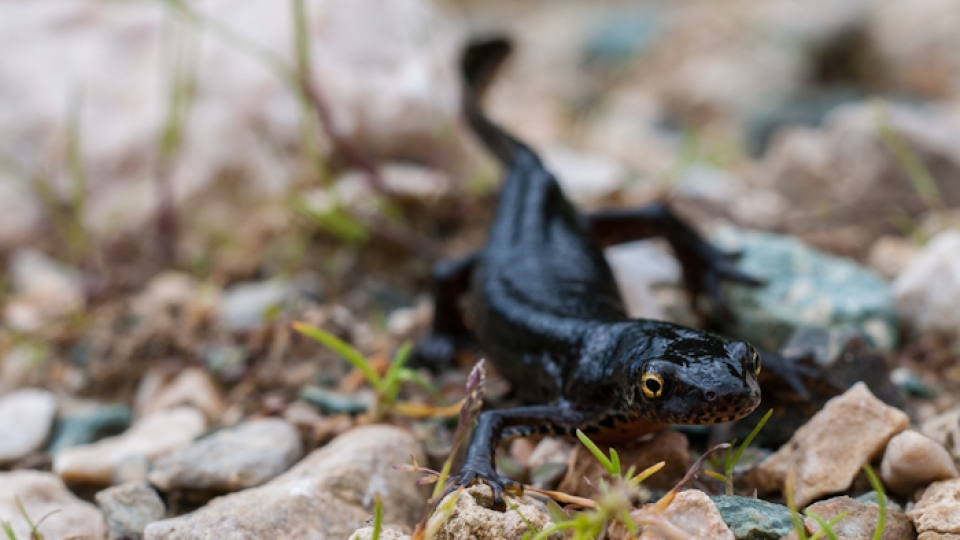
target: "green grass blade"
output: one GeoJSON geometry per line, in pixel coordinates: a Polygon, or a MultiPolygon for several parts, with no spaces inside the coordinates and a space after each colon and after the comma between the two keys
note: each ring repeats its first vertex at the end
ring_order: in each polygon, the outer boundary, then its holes
{"type": "Polygon", "coordinates": [[[576,433],[578,438],[588,449],[601,464],[611,475],[616,474],[612,463],[593,441],[588,438],[579,428],[576,433]]]}
{"type": "Polygon", "coordinates": [[[393,359],[382,380],[383,401],[384,405],[388,407],[392,404],[399,392],[402,382],[401,374],[405,363],[409,357],[412,348],[411,344],[408,342],[403,344],[394,355],[393,359]]]}
{"type": "Polygon", "coordinates": [[[864,464],[863,468],[873,488],[877,493],[879,512],[877,527],[872,538],[875,540],[880,540],[884,532],[887,514],[887,498],[882,484],[869,464],[864,464]]]}
{"type": "Polygon", "coordinates": [[[373,528],[371,540],[379,540],[382,526],[382,502],[379,494],[375,494],[375,508],[373,528]]]}
{"type": "Polygon", "coordinates": [[[729,477],[731,474],[733,469],[745,450],[752,442],[769,419],[773,413],[773,409],[770,409],[762,418],[739,447],[734,455],[727,474],[729,477]]]}
{"type": "Polygon", "coordinates": [[[361,371],[370,384],[379,392],[382,387],[382,380],[366,358],[354,348],[336,336],[319,328],[300,322],[293,322],[292,326],[294,330],[324,345],[335,352],[361,371]]]}

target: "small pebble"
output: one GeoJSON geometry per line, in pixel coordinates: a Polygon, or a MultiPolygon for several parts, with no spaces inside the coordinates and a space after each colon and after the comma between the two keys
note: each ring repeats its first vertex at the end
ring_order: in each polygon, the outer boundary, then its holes
{"type": "Polygon", "coordinates": [[[790,508],[759,499],[746,497],[718,495],[711,497],[723,520],[738,540],[778,540],[790,533],[793,527],[790,508]]]}
{"type": "MultiPolygon", "coordinates": [[[[531,524],[536,530],[542,530],[553,523],[545,504],[535,499],[525,496],[517,498],[507,495],[505,499],[511,507],[505,512],[493,510],[493,494],[491,488],[485,484],[477,484],[462,492],[455,504],[449,516],[439,529],[433,539],[438,540],[459,540],[468,538],[472,540],[520,540],[529,533],[531,524]]],[[[456,497],[456,491],[447,495],[438,507],[442,507],[452,497],[456,497]]],[[[433,517],[439,517],[436,512],[433,517]]]]}
{"type": "MultiPolygon", "coordinates": [[[[849,497],[843,496],[815,503],[806,508],[805,512],[813,513],[828,522],[845,511],[849,514],[832,527],[840,540],[855,540],[872,538],[878,525],[879,511],[878,506],[863,504],[849,497]]],[[[916,533],[910,519],[902,513],[889,507],[886,513],[886,521],[880,540],[911,540],[916,539],[916,533]]],[[[814,534],[821,529],[816,521],[808,517],[804,522],[806,528],[809,533],[814,534]]]]}
{"type": "Polygon", "coordinates": [[[933,440],[914,431],[906,431],[893,437],[887,445],[880,469],[880,474],[885,486],[894,493],[905,496],[911,495],[916,489],[924,487],[935,481],[950,479],[958,477],[958,470],[947,450],[933,440]]]}
{"type": "MultiPolygon", "coordinates": [[[[706,494],[697,490],[688,490],[678,493],[674,499],[660,515],[662,519],[671,523],[678,529],[688,534],[689,538],[719,540],[735,540],[734,534],[726,524],[716,506],[706,494]]],[[[642,528],[640,540],[671,540],[675,536],[668,536],[655,526],[647,525],[642,528]]],[[[651,504],[634,511],[631,515],[635,517],[643,517],[652,514],[655,505],[651,504]]]]}
{"type": "Polygon", "coordinates": [[[960,479],[953,479],[933,483],[927,487],[916,504],[907,514],[914,524],[922,540],[956,540],[960,535],[960,488],[960,479]]]}
{"type": "Polygon", "coordinates": [[[143,378],[138,388],[135,406],[138,417],[147,416],[158,411],[185,405],[190,405],[202,411],[210,421],[219,419],[226,406],[221,391],[213,379],[204,369],[196,367],[187,367],[169,381],[161,369],[150,370],[143,378]]]}
{"type": "Polygon", "coordinates": [[[302,456],[302,446],[298,432],[291,424],[282,419],[268,418],[246,422],[234,427],[222,430],[158,458],[149,474],[149,481],[163,492],[178,489],[230,492],[263,484],[286,470],[302,456]]]}
{"type": "Polygon", "coordinates": [[[85,414],[79,415],[66,414],[57,420],[52,440],[48,447],[49,451],[54,452],[66,448],[90,443],[107,436],[115,435],[122,432],[128,428],[132,419],[132,413],[129,407],[121,404],[96,406],[92,411],[85,414]]]}
{"type": "Polygon", "coordinates": [[[8,472],[0,472],[0,522],[9,522],[15,539],[25,540],[33,538],[30,527],[20,510],[17,500],[22,504],[24,510],[34,523],[43,519],[40,531],[46,540],[73,539],[100,539],[106,536],[106,528],[102,514],[97,507],[74,496],[67,488],[62,480],[52,473],[30,470],[19,470],[8,472]]]}
{"type": "Polygon", "coordinates": [[[909,427],[909,419],[902,411],[886,405],[873,396],[863,383],[857,383],[842,395],[830,400],[809,422],[798,430],[787,444],[757,466],[749,475],[750,480],[764,492],[783,490],[789,468],[795,467],[795,497],[798,506],[803,506],[823,496],[848,489],[864,464],[869,462],[880,453],[892,436],[909,427]]]}
{"type": "Polygon", "coordinates": [[[301,387],[299,394],[300,398],[316,406],[326,413],[337,414],[335,413],[356,414],[360,414],[366,412],[370,405],[369,401],[356,394],[347,394],[322,388],[317,386],[308,385],[301,387]]]}
{"type": "Polygon", "coordinates": [[[960,230],[950,229],[933,237],[917,256],[906,266],[893,283],[893,291],[897,304],[897,309],[904,323],[919,333],[936,333],[953,339],[960,325],[960,230]]]}
{"type": "Polygon", "coordinates": [[[57,405],[55,397],[49,391],[37,389],[24,389],[0,397],[0,466],[16,461],[43,447],[52,427],[57,405]]]}
{"type": "Polygon", "coordinates": [[[203,413],[192,407],[180,407],[173,409],[164,410],[138,420],[128,431],[118,436],[104,439],[92,444],[64,449],[53,455],[53,471],[66,481],[97,484],[109,484],[118,465],[127,458],[134,456],[154,457],[187,445],[204,431],[206,423],[203,413]]]}
{"type": "Polygon", "coordinates": [[[96,494],[96,502],[104,513],[111,540],[140,540],[143,536],[143,531],[147,524],[162,519],[166,511],[165,505],[155,490],[146,482],[132,482],[105,489],[96,494]]]}
{"type": "Polygon", "coordinates": [[[220,319],[229,330],[234,331],[252,330],[263,324],[264,318],[270,309],[280,306],[296,297],[298,288],[293,284],[280,280],[238,283],[224,290],[219,301],[218,312],[220,319]]]}

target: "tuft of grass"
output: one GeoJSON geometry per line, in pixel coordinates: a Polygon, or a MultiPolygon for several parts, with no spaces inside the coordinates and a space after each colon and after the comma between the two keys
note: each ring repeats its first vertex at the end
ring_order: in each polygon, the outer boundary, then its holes
{"type": "Polygon", "coordinates": [[[774,409],[770,409],[762,418],[735,452],[732,450],[737,441],[735,439],[728,448],[724,463],[724,474],[709,470],[705,470],[704,473],[709,476],[724,483],[727,496],[734,496],[733,472],[742,455],[745,450],[749,446],[772,415],[774,409]]]}
{"type": "MultiPolygon", "coordinates": [[[[322,344],[342,357],[361,373],[377,394],[377,399],[369,414],[374,421],[380,420],[385,414],[405,409],[396,401],[403,382],[411,382],[424,388],[433,395],[437,395],[436,389],[418,373],[404,366],[411,352],[411,344],[405,343],[397,350],[386,372],[382,377],[367,358],[353,347],[334,335],[319,328],[300,322],[292,322],[293,330],[322,344]]],[[[406,410],[417,410],[415,406],[406,410]]]]}
{"type": "MultiPolygon", "coordinates": [[[[18,510],[29,526],[30,530],[30,535],[29,540],[44,540],[44,535],[38,529],[42,522],[52,515],[56,514],[60,510],[54,510],[48,513],[35,523],[30,518],[25,509],[19,496],[18,495],[15,499],[18,510]]],[[[18,540],[12,526],[11,522],[5,520],[0,522],[0,526],[9,540],[18,540]]]]}

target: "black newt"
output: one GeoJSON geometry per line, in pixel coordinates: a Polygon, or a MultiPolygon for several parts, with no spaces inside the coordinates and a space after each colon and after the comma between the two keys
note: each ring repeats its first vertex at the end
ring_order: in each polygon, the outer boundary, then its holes
{"type": "Polygon", "coordinates": [[[682,264],[685,287],[695,296],[708,295],[721,312],[727,312],[719,291],[720,279],[759,284],[735,268],[735,256],[715,249],[662,204],[631,210],[580,215],[565,197],[555,179],[532,149],[490,121],[480,109],[477,99],[511,49],[507,40],[496,39],[469,46],[461,61],[466,82],[462,107],[472,129],[507,169],[494,221],[485,248],[460,260],[441,262],[434,269],[435,314],[430,336],[414,351],[418,362],[436,365],[452,362],[457,348],[473,338],[528,406],[481,413],[455,484],[466,485],[480,478],[492,486],[499,505],[504,487],[517,484],[496,474],[493,458],[496,445],[506,436],[541,434],[574,435],[577,429],[600,441],[628,440],[671,424],[709,424],[733,421],[747,415],[760,404],[758,351],[748,343],[665,322],[630,318],[602,250],[605,246],[655,236],[666,237],[682,264]],[[468,294],[469,329],[457,301],[464,292],[468,294]]]}

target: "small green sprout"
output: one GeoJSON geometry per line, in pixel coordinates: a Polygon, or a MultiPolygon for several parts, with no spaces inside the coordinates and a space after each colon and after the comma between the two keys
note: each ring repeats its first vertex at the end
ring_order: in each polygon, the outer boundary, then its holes
{"type": "MultiPolygon", "coordinates": [[[[48,513],[35,523],[30,518],[25,509],[19,496],[16,496],[15,500],[20,513],[29,526],[30,530],[30,535],[29,540],[44,540],[44,535],[37,530],[42,522],[55,513],[59,512],[59,510],[54,510],[48,513]]],[[[0,522],[0,526],[9,540],[18,540],[15,533],[11,522],[4,520],[0,522]]]]}
{"type": "Polygon", "coordinates": [[[773,413],[773,409],[770,409],[757,424],[735,452],[732,450],[737,441],[735,439],[728,448],[724,464],[724,473],[722,474],[705,469],[704,473],[709,476],[724,483],[727,495],[734,496],[733,472],[743,453],[752,442],[769,419],[773,413]]]}
{"type": "Polygon", "coordinates": [[[375,494],[375,508],[373,528],[371,540],[379,540],[382,526],[382,501],[379,494],[375,494]]]}
{"type": "Polygon", "coordinates": [[[871,485],[877,494],[879,513],[877,527],[872,538],[878,540],[882,537],[885,527],[887,515],[887,498],[882,484],[869,464],[864,464],[863,469],[867,476],[871,485]]]}
{"type": "Polygon", "coordinates": [[[394,412],[398,409],[396,399],[403,383],[408,381],[420,385],[436,396],[436,391],[425,378],[411,369],[404,367],[411,350],[409,342],[402,345],[395,354],[387,372],[381,377],[368,359],[353,347],[334,335],[319,328],[300,322],[293,322],[294,330],[324,345],[339,355],[361,372],[367,381],[376,391],[377,399],[369,415],[375,420],[379,420],[385,413],[394,412]]]}

